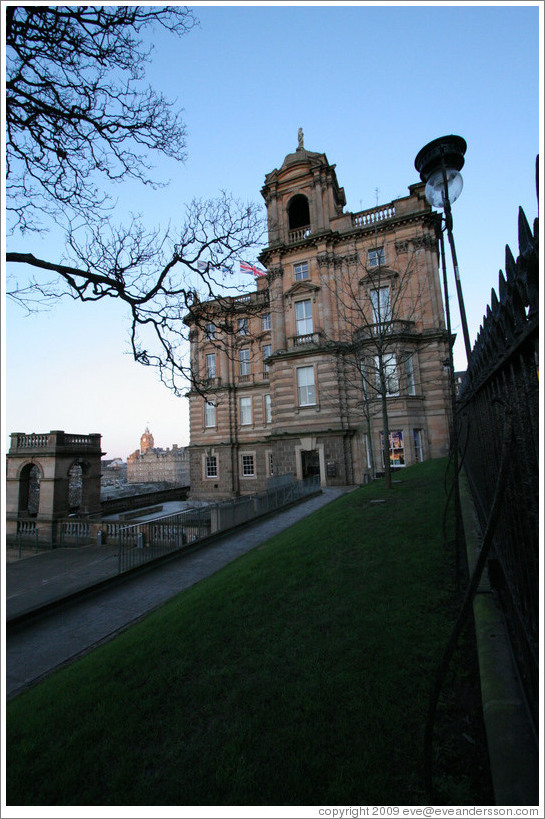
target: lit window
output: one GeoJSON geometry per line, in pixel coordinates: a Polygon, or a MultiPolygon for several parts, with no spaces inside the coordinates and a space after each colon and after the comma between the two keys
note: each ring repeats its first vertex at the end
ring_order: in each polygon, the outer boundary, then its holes
{"type": "Polygon", "coordinates": [[[390,287],[383,287],[376,290],[372,290],[370,294],[373,314],[373,323],[376,325],[381,325],[392,321],[392,310],[390,296],[390,287]]]}
{"type": "Polygon", "coordinates": [[[208,339],[215,339],[216,335],[216,328],[214,324],[212,323],[208,323],[205,327],[205,334],[208,339]]]}
{"type": "Polygon", "coordinates": [[[314,377],[314,368],[313,366],[297,368],[297,378],[298,400],[299,406],[308,406],[316,404],[316,395],[314,377]]]}
{"type": "Polygon", "coordinates": [[[206,378],[216,378],[216,357],[214,353],[206,354],[206,378]]]}
{"type": "Polygon", "coordinates": [[[239,375],[245,376],[250,374],[250,352],[249,348],[244,348],[239,351],[239,375]]]}
{"type": "Polygon", "coordinates": [[[217,456],[206,456],[205,464],[206,476],[208,478],[217,478],[218,474],[217,465],[217,456]]]}
{"type": "Polygon", "coordinates": [[[271,325],[270,314],[266,314],[261,317],[261,325],[262,331],[266,331],[271,329],[271,325]]]}
{"type": "Polygon", "coordinates": [[[251,454],[241,455],[242,461],[242,473],[243,477],[251,477],[255,475],[254,464],[254,456],[251,454]]]}
{"type": "MultiPolygon", "coordinates": [[[[390,465],[393,467],[401,467],[405,465],[403,435],[401,430],[389,432],[390,465]]],[[[382,460],[382,464],[384,468],[384,435],[382,431],[380,434],[382,460]]]]}
{"type": "Polygon", "coordinates": [[[242,319],[238,319],[238,334],[241,335],[248,335],[249,331],[248,318],[240,318],[242,319]]]}
{"type": "MultiPolygon", "coordinates": [[[[397,369],[397,363],[395,354],[387,354],[382,357],[383,372],[386,389],[386,396],[390,397],[399,395],[399,381],[397,369]]],[[[379,356],[375,356],[376,379],[377,391],[381,394],[382,388],[380,366],[379,356]]]]}
{"type": "Polygon", "coordinates": [[[215,414],[215,406],[213,402],[205,401],[205,427],[214,427],[216,423],[215,414]]]}
{"type": "Polygon", "coordinates": [[[302,263],[296,264],[294,266],[294,277],[296,281],[304,280],[309,278],[309,271],[307,261],[302,263]]]}
{"type": "Polygon", "coordinates": [[[385,258],[384,247],[368,250],[368,263],[369,267],[373,267],[378,266],[385,263],[385,258]]]}
{"type": "Polygon", "coordinates": [[[265,411],[265,423],[270,424],[272,420],[271,398],[270,394],[264,395],[265,411]]]}
{"type": "Polygon", "coordinates": [[[299,336],[312,334],[313,330],[312,313],[311,300],[309,299],[295,303],[296,318],[296,334],[299,336]]]}
{"type": "Polygon", "coordinates": [[[405,358],[405,369],[407,381],[407,393],[412,396],[416,395],[413,357],[411,354],[407,354],[405,358]]]}
{"type": "Polygon", "coordinates": [[[240,398],[240,425],[250,425],[252,422],[252,401],[251,397],[240,398]]]}

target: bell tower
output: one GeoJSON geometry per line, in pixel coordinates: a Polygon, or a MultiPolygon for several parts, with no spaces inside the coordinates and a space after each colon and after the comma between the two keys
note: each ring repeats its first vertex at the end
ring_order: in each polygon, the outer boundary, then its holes
{"type": "Polygon", "coordinates": [[[303,241],[311,236],[327,233],[331,231],[331,220],[341,216],[346,202],[344,189],[339,186],[335,171],[335,165],[330,165],[325,154],[309,151],[305,148],[302,128],[298,134],[298,148],[286,156],[280,169],[276,169],[266,175],[264,185],[261,191],[267,205],[269,247],[291,244],[298,241],[303,241]]]}
{"type": "Polygon", "coordinates": [[[141,454],[144,454],[145,452],[154,448],[154,440],[153,436],[150,432],[147,425],[145,431],[141,437],[140,442],[140,448],[141,454]]]}

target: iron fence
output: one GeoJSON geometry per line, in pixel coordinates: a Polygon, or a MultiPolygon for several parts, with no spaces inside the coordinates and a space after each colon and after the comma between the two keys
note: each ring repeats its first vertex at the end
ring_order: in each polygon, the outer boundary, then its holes
{"type": "Polygon", "coordinates": [[[272,486],[264,493],[241,497],[234,500],[186,510],[178,513],[149,521],[123,526],[117,525],[118,559],[118,572],[122,573],[167,554],[188,548],[213,534],[223,532],[315,493],[319,487],[319,475],[300,481],[289,479],[272,486]]]}
{"type": "Polygon", "coordinates": [[[539,401],[538,368],[539,304],[538,219],[531,231],[523,211],[519,209],[519,257],[515,260],[510,250],[506,247],[506,271],[499,274],[499,298],[493,290],[491,301],[472,352],[470,362],[458,396],[457,413],[460,447],[464,457],[464,464],[482,532],[489,524],[500,471],[507,468],[507,479],[498,517],[494,525],[492,546],[488,563],[488,573],[491,585],[505,618],[516,663],[534,722],[537,728],[539,692],[538,654],[539,578],[538,542],[539,538],[539,401]]]}

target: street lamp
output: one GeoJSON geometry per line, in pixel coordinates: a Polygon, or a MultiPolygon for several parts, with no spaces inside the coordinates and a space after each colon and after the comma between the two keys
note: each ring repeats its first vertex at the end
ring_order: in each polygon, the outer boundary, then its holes
{"type": "MultiPolygon", "coordinates": [[[[444,210],[444,221],[451,249],[467,362],[469,367],[471,351],[461,284],[452,230],[452,220],[451,203],[455,201],[462,191],[463,181],[459,172],[464,164],[464,156],[467,146],[465,140],[459,136],[451,135],[433,140],[420,150],[415,159],[415,167],[426,186],[425,195],[428,202],[434,207],[444,210]]],[[[461,506],[459,476],[458,426],[456,416],[456,394],[447,278],[443,232],[443,219],[436,224],[436,229],[445,290],[445,305],[449,343],[450,385],[452,411],[451,428],[451,447],[454,471],[456,570],[456,588],[460,589],[463,545],[464,541],[461,506]]],[[[440,689],[442,668],[440,667],[437,680],[431,691],[425,731],[424,748],[425,772],[427,789],[431,790],[432,774],[432,740],[433,726],[440,689]]]]}
{"type": "Polygon", "coordinates": [[[444,210],[446,228],[452,256],[459,307],[467,361],[469,365],[471,348],[460,277],[452,229],[452,216],[451,205],[459,196],[464,186],[460,171],[464,164],[464,156],[467,146],[465,141],[461,136],[450,135],[433,140],[421,149],[415,159],[415,168],[419,173],[422,181],[426,183],[425,194],[427,201],[434,207],[444,210]]]}

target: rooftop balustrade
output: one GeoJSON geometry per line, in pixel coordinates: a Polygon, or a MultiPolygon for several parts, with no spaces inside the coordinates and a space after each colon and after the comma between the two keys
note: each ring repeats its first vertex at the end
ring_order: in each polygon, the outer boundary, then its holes
{"type": "Polygon", "coordinates": [[[352,221],[353,227],[360,228],[374,225],[380,222],[386,221],[395,217],[396,213],[395,203],[392,203],[375,208],[369,209],[352,214],[352,221]]]}
{"type": "Polygon", "coordinates": [[[82,435],[65,433],[64,431],[52,431],[48,433],[33,433],[29,434],[21,433],[11,433],[11,439],[10,452],[15,452],[20,450],[41,449],[54,449],[60,447],[71,447],[100,448],[100,444],[101,434],[82,435]]]}

